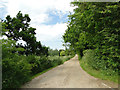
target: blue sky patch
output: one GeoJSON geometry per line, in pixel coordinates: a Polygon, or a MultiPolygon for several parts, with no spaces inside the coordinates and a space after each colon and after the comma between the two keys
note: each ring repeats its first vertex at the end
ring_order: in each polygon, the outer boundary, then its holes
{"type": "Polygon", "coordinates": [[[59,23],[64,23],[68,21],[67,16],[69,15],[67,14],[63,14],[62,12],[58,13],[57,11],[48,11],[47,14],[48,12],[48,17],[52,19],[47,22],[46,22],[42,24],[49,25],[53,25],[59,23]],[[61,15],[61,16],[60,17],[60,15],[61,15]]]}
{"type": "Polygon", "coordinates": [[[0,18],[3,19],[4,19],[6,14],[7,14],[7,9],[6,11],[7,7],[5,5],[4,6],[0,8],[0,18]]]}

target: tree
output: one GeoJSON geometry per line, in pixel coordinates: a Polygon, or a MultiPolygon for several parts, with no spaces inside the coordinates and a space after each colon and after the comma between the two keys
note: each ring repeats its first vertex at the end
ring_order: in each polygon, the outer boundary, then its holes
{"type": "Polygon", "coordinates": [[[35,32],[36,28],[30,27],[30,24],[29,24],[31,20],[28,14],[23,15],[20,11],[19,11],[17,15],[16,16],[16,17],[11,18],[10,15],[7,16],[5,22],[4,20],[2,24],[3,28],[3,32],[2,34],[7,36],[9,40],[10,39],[16,41],[22,40],[26,42],[26,45],[23,46],[22,44],[17,44],[16,46],[17,48],[20,47],[24,48],[26,50],[23,52],[18,52],[21,54],[25,54],[27,55],[32,54],[41,55],[41,53],[44,53],[45,54],[43,50],[45,50],[46,54],[47,52],[47,51],[45,47],[42,47],[40,40],[38,43],[36,40],[35,34],[36,34],[35,32]]]}
{"type": "Polygon", "coordinates": [[[68,27],[63,37],[65,43],[70,43],[70,46],[74,48],[75,50],[76,51],[83,56],[83,51],[87,49],[92,49],[96,51],[99,58],[99,60],[104,61],[106,66],[102,67],[105,68],[111,68],[115,70],[118,70],[120,57],[119,52],[120,54],[120,28],[119,30],[120,24],[119,26],[120,20],[120,14],[119,16],[120,10],[120,3],[117,2],[113,3],[106,3],[88,2],[72,2],[70,3],[78,7],[74,9],[74,14],[69,15],[69,22],[68,27]]]}
{"type": "Polygon", "coordinates": [[[50,56],[52,56],[59,55],[59,51],[57,49],[53,50],[54,49],[49,49],[48,51],[50,56]]]}

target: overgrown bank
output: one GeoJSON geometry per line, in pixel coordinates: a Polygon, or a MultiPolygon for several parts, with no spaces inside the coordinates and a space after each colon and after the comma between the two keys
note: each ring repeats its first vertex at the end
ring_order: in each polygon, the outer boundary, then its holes
{"type": "Polygon", "coordinates": [[[73,56],[61,56],[57,58],[52,59],[53,57],[54,56],[47,58],[49,57],[43,56],[38,56],[40,57],[33,55],[26,56],[14,54],[11,53],[11,56],[5,57],[3,58],[2,63],[3,63],[2,66],[3,71],[2,72],[2,83],[3,89],[12,88],[18,88],[25,83],[29,81],[39,73],[44,72],[48,69],[52,69],[51,68],[59,65],[64,63],[64,62],[68,60],[73,56]]]}
{"type": "Polygon", "coordinates": [[[113,81],[114,82],[118,83],[118,76],[119,78],[118,72],[116,72],[112,69],[102,69],[102,65],[106,64],[103,62],[100,66],[99,63],[96,63],[97,59],[98,60],[96,55],[95,54],[94,50],[92,50],[88,49],[90,50],[85,50],[82,59],[81,57],[78,53],[80,65],[83,69],[84,70],[91,75],[97,78],[99,78],[103,80],[113,81]]]}

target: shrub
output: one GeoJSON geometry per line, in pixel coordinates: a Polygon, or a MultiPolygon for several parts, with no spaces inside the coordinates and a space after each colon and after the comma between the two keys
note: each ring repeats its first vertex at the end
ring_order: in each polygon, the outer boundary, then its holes
{"type": "Polygon", "coordinates": [[[3,71],[2,72],[2,87],[5,88],[16,88],[21,86],[21,84],[25,83],[25,82],[30,80],[31,65],[27,62],[25,56],[19,56],[15,54],[14,57],[10,58],[4,58],[2,61],[2,67],[3,71]]]}
{"type": "Polygon", "coordinates": [[[90,49],[88,50],[83,51],[84,57],[83,55],[82,60],[85,60],[88,64],[88,65],[97,70],[100,70],[98,69],[103,68],[104,64],[105,66],[104,61],[99,60],[99,59],[96,52],[93,50],[90,49]]]}
{"type": "Polygon", "coordinates": [[[65,51],[61,51],[60,54],[60,56],[65,56],[65,51]]]}
{"type": "MultiPolygon", "coordinates": [[[[118,76],[115,74],[119,74],[118,73],[117,69],[116,71],[111,68],[112,67],[107,67],[107,61],[106,63],[105,59],[101,59],[101,58],[97,52],[97,51],[89,49],[90,50],[87,50],[83,51],[84,55],[82,58],[82,61],[83,59],[85,63],[86,63],[91,67],[96,70],[98,70],[103,71],[101,72],[107,75],[115,75],[118,76]]],[[[104,57],[106,56],[101,56],[104,57]]],[[[107,59],[106,58],[106,60],[107,60],[107,59]]]]}
{"type": "Polygon", "coordinates": [[[67,57],[60,57],[52,58],[52,60],[49,58],[45,56],[40,56],[39,58],[34,55],[26,56],[20,55],[19,57],[19,55],[14,53],[13,55],[12,53],[9,55],[12,55],[5,58],[5,56],[2,61],[3,61],[3,75],[2,84],[4,89],[11,88],[17,88],[19,87],[28,81],[31,80],[31,76],[32,76],[49,68],[52,67],[59,65],[64,63],[64,61],[70,59],[67,57]]]}
{"type": "Polygon", "coordinates": [[[47,56],[40,56],[39,58],[35,58],[35,56],[34,55],[30,55],[29,57],[28,55],[29,62],[32,66],[31,72],[32,70],[31,74],[32,72],[33,75],[42,71],[46,69],[47,67],[48,69],[47,63],[49,62],[46,57],[47,56]]]}

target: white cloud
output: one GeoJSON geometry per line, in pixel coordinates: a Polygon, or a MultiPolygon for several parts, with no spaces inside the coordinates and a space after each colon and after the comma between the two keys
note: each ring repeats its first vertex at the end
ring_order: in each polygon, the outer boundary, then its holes
{"type": "Polygon", "coordinates": [[[47,16],[49,15],[47,14],[41,14],[37,15],[35,17],[33,16],[31,16],[32,18],[31,19],[31,23],[39,25],[39,24],[47,22],[51,20],[51,18],[47,16]]]}
{"type": "Polygon", "coordinates": [[[13,1],[9,0],[8,0],[7,7],[7,12],[8,10],[7,16],[9,14],[13,17],[14,16],[18,13],[19,9],[19,7],[18,9],[19,4],[18,0],[11,0],[13,1]]]}
{"type": "Polygon", "coordinates": [[[33,25],[33,27],[37,28],[36,32],[36,36],[38,41],[48,41],[54,39],[58,36],[62,36],[67,28],[67,24],[65,23],[58,23],[54,25],[45,25],[41,24],[40,26],[33,25]]]}
{"type": "Polygon", "coordinates": [[[68,13],[69,11],[73,12],[73,7],[70,6],[70,2],[74,0],[6,0],[8,1],[7,5],[7,9],[8,13],[5,15],[11,15],[13,17],[20,11],[22,11],[23,14],[29,14],[30,17],[32,21],[30,22],[33,23],[38,24],[42,24],[42,23],[50,21],[52,19],[49,17],[48,16],[50,10],[52,12],[55,11],[54,15],[55,14],[60,16],[61,19],[63,15],[68,13]]]}
{"type": "MultiPolygon", "coordinates": [[[[68,13],[70,10],[72,13],[73,7],[70,7],[70,2],[74,0],[8,0],[7,8],[8,10],[7,16],[9,13],[12,17],[15,16],[18,12],[19,11],[23,11],[21,12],[25,14],[25,13],[29,14],[31,18],[36,17],[37,19],[38,15],[41,16],[46,14],[48,12],[46,11],[52,10],[57,11],[59,15],[62,14],[62,15],[68,13]]],[[[46,17],[41,17],[44,18],[44,19],[41,19],[40,23],[43,22],[44,22],[44,21],[46,17]]],[[[33,20],[32,20],[33,22],[35,21],[33,20]]]]}
{"type": "MultiPolygon", "coordinates": [[[[48,22],[48,21],[52,21],[52,17],[49,17],[49,12],[51,12],[55,11],[54,14],[60,16],[58,17],[62,18],[62,16],[69,13],[69,11],[73,12],[73,7],[70,7],[70,2],[74,0],[8,0],[7,7],[7,11],[9,12],[5,15],[9,15],[13,17],[20,11],[24,14],[29,14],[29,15],[31,19],[31,26],[36,28],[37,29],[36,32],[37,33],[36,36],[38,41],[46,42],[47,41],[53,40],[59,36],[60,37],[62,37],[62,33],[63,35],[64,33],[67,28],[67,24],[65,23],[60,23],[58,22],[57,24],[53,25],[48,25],[42,24],[48,22]]],[[[59,41],[61,40],[58,37],[59,41]]]]}

